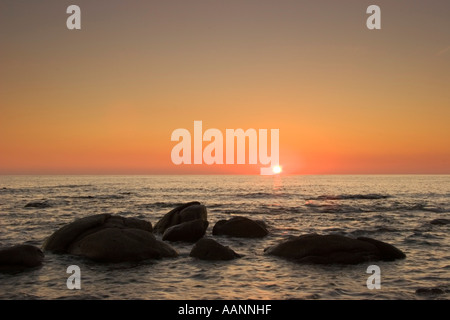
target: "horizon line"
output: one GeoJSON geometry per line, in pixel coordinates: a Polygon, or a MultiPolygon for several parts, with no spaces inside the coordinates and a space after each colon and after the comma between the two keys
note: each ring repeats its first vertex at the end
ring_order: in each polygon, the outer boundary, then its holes
{"type": "Polygon", "coordinates": [[[172,173],[0,173],[0,176],[258,176],[277,177],[300,176],[361,176],[365,175],[380,176],[400,176],[415,175],[419,176],[421,175],[425,176],[440,175],[450,175],[450,173],[303,173],[289,174],[285,173],[281,174],[265,175],[256,174],[220,173],[207,174],[203,173],[186,173],[182,174],[172,173]]]}

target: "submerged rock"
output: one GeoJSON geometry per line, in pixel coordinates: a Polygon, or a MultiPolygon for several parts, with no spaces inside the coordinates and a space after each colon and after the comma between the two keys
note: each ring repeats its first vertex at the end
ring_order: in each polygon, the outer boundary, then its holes
{"type": "Polygon", "coordinates": [[[441,295],[448,293],[449,291],[442,288],[436,287],[432,288],[418,288],[415,292],[416,295],[428,296],[441,295]]]}
{"type": "Polygon", "coordinates": [[[44,255],[42,251],[38,248],[34,246],[30,245],[18,245],[10,247],[0,248],[0,271],[11,272],[22,271],[27,269],[36,267],[41,266],[44,259],[44,255]]]}
{"type": "Polygon", "coordinates": [[[190,253],[190,256],[203,260],[230,260],[241,257],[241,256],[228,247],[223,245],[212,239],[202,238],[195,244],[190,253]]]}
{"type": "Polygon", "coordinates": [[[301,263],[324,264],[356,264],[369,261],[375,261],[379,260],[388,261],[405,258],[405,254],[403,252],[391,245],[371,238],[359,238],[355,239],[339,235],[325,235],[309,234],[291,238],[281,243],[264,250],[266,254],[272,255],[294,260],[301,263]]]}
{"type": "Polygon", "coordinates": [[[162,234],[169,228],[178,224],[195,220],[199,219],[207,221],[207,211],[206,207],[198,202],[190,202],[179,206],[173,209],[163,216],[156,224],[154,228],[155,232],[162,234]]]}
{"type": "Polygon", "coordinates": [[[152,227],[150,223],[143,220],[132,218],[128,218],[106,214],[100,214],[79,219],[59,229],[48,238],[43,247],[45,251],[49,251],[55,253],[67,253],[85,257],[95,261],[106,262],[113,262],[136,261],[166,257],[172,257],[177,256],[177,252],[167,244],[156,239],[152,233],[152,227]]]}
{"type": "Polygon", "coordinates": [[[46,208],[51,207],[51,204],[46,200],[42,201],[38,201],[27,203],[25,206],[25,208],[46,208]]]}
{"type": "Polygon", "coordinates": [[[435,219],[430,222],[430,224],[435,225],[445,225],[450,224],[450,219],[440,218],[436,219],[435,219]]]}
{"type": "Polygon", "coordinates": [[[172,226],[165,230],[163,235],[162,240],[173,241],[178,241],[195,242],[204,236],[209,222],[201,219],[197,219],[190,221],[186,222],[172,226]]]}
{"type": "Polygon", "coordinates": [[[269,233],[266,226],[264,222],[252,220],[245,217],[237,216],[227,220],[221,220],[217,222],[213,228],[212,235],[225,235],[233,237],[251,238],[255,238],[264,237],[269,233]]]}

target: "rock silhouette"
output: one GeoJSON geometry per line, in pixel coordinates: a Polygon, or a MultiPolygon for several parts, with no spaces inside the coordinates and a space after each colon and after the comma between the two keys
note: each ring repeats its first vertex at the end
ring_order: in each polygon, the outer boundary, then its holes
{"type": "Polygon", "coordinates": [[[177,256],[177,252],[167,244],[156,239],[152,233],[152,227],[150,223],[143,220],[132,218],[128,218],[106,214],[100,214],[79,219],[59,229],[48,238],[44,245],[44,250],[56,253],[67,253],[85,257],[95,261],[104,262],[113,262],[136,261],[148,259],[156,259],[164,257],[173,257],[177,256]]]}
{"type": "Polygon", "coordinates": [[[0,271],[9,272],[16,272],[26,270],[26,269],[41,266],[44,259],[44,255],[42,251],[38,248],[34,246],[30,245],[18,245],[10,247],[0,248],[0,271]]]}
{"type": "Polygon", "coordinates": [[[207,211],[206,207],[198,202],[190,202],[179,206],[173,209],[166,214],[155,224],[154,231],[157,233],[163,234],[167,229],[175,225],[195,220],[200,219],[207,221],[207,211]]]}
{"type": "Polygon", "coordinates": [[[251,238],[255,238],[264,237],[269,233],[264,223],[265,222],[252,220],[245,217],[237,216],[227,220],[219,220],[213,228],[212,235],[225,235],[233,237],[251,238]]]}
{"type": "Polygon", "coordinates": [[[388,261],[405,258],[405,254],[403,252],[391,245],[374,239],[362,237],[355,239],[339,235],[325,235],[309,234],[291,238],[276,245],[265,249],[266,254],[272,255],[294,260],[301,263],[322,264],[356,264],[369,261],[375,261],[379,260],[388,261]]]}
{"type": "Polygon", "coordinates": [[[172,241],[176,241],[195,242],[204,236],[209,222],[202,219],[197,219],[190,221],[181,223],[170,227],[166,229],[163,235],[162,240],[172,241]]]}
{"type": "Polygon", "coordinates": [[[204,238],[201,239],[195,244],[190,253],[190,256],[203,260],[232,260],[241,256],[228,247],[224,246],[213,239],[204,238]]]}

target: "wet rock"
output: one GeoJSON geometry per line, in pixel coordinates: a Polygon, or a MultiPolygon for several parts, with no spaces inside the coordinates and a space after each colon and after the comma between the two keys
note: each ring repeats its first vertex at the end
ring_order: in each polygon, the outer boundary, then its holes
{"type": "Polygon", "coordinates": [[[25,206],[25,208],[47,208],[51,207],[51,204],[46,200],[44,201],[38,201],[27,203],[25,206]]]}
{"type": "Polygon", "coordinates": [[[291,238],[276,245],[265,249],[266,254],[272,255],[294,260],[301,263],[322,264],[356,264],[369,261],[379,261],[377,260],[390,261],[405,258],[405,254],[391,245],[371,238],[363,238],[355,239],[339,235],[325,235],[309,234],[291,238]]]}
{"type": "Polygon", "coordinates": [[[133,218],[127,218],[120,216],[115,216],[108,214],[100,214],[79,219],[61,228],[55,232],[48,238],[43,247],[45,251],[49,251],[55,253],[67,253],[85,257],[95,261],[108,262],[138,261],[148,259],[177,256],[177,252],[167,244],[156,239],[152,233],[152,227],[150,223],[144,220],[133,218]]]}
{"type": "Polygon", "coordinates": [[[232,218],[228,220],[221,220],[217,222],[213,228],[212,235],[225,235],[233,237],[252,238],[256,238],[265,237],[269,233],[266,226],[264,222],[252,220],[245,217],[238,216],[232,218]]]}
{"type": "Polygon", "coordinates": [[[440,288],[419,288],[415,291],[416,295],[428,296],[433,295],[442,295],[446,293],[446,291],[440,288]]]}
{"type": "Polygon", "coordinates": [[[186,222],[172,226],[165,230],[163,235],[162,240],[172,241],[176,241],[195,242],[204,236],[208,226],[208,222],[204,220],[200,219],[190,221],[186,222]]]}
{"type": "Polygon", "coordinates": [[[173,257],[177,255],[176,251],[163,242],[157,240],[152,233],[140,229],[130,228],[105,228],[90,234],[73,244],[69,249],[69,253],[85,257],[95,261],[104,262],[112,262],[139,261],[149,259],[157,259],[165,257],[173,257]]]}
{"type": "Polygon", "coordinates": [[[200,219],[207,221],[207,211],[206,207],[198,202],[190,202],[179,206],[175,208],[166,214],[155,224],[154,231],[157,233],[163,234],[168,228],[181,223],[195,220],[200,219]]]}
{"type": "Polygon", "coordinates": [[[212,239],[204,238],[201,239],[195,244],[190,253],[190,256],[203,260],[230,260],[241,257],[241,256],[228,247],[223,245],[212,239]]]}
{"type": "Polygon", "coordinates": [[[450,219],[438,218],[439,219],[435,219],[430,222],[430,224],[435,225],[445,225],[450,224],[450,219]]]}
{"type": "Polygon", "coordinates": [[[15,272],[22,271],[27,269],[36,267],[41,266],[44,259],[44,255],[42,251],[38,248],[34,246],[30,245],[17,245],[10,247],[0,248],[0,271],[9,272],[15,272]]]}
{"type": "Polygon", "coordinates": [[[391,245],[381,241],[375,239],[364,237],[358,237],[357,240],[364,241],[369,243],[373,245],[378,249],[379,253],[379,255],[383,261],[393,261],[393,260],[406,258],[406,256],[402,251],[395,247],[391,245]]]}
{"type": "Polygon", "coordinates": [[[64,226],[52,234],[45,242],[43,247],[45,251],[49,251],[55,253],[67,253],[70,245],[74,242],[85,233],[91,231],[95,231],[97,228],[102,226],[112,216],[109,214],[99,214],[78,219],[73,222],[69,224],[64,226]]]}

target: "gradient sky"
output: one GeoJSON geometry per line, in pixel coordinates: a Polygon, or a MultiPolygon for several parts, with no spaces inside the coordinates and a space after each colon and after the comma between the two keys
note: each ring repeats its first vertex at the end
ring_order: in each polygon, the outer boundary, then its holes
{"type": "Polygon", "coordinates": [[[285,173],[299,174],[394,173],[450,173],[450,1],[323,0],[319,1],[256,0],[88,1],[31,1],[1,0],[0,5],[0,174],[82,173],[86,174],[225,173],[258,174],[260,166],[174,166],[169,155],[175,142],[170,141],[171,132],[179,127],[193,131],[193,120],[202,120],[204,128],[280,129],[280,161],[285,173]],[[82,31],[69,31],[66,27],[66,8],[71,4],[80,5],[82,12],[82,31]],[[380,5],[382,12],[382,30],[369,31],[366,27],[366,8],[372,4],[380,5]]]}

